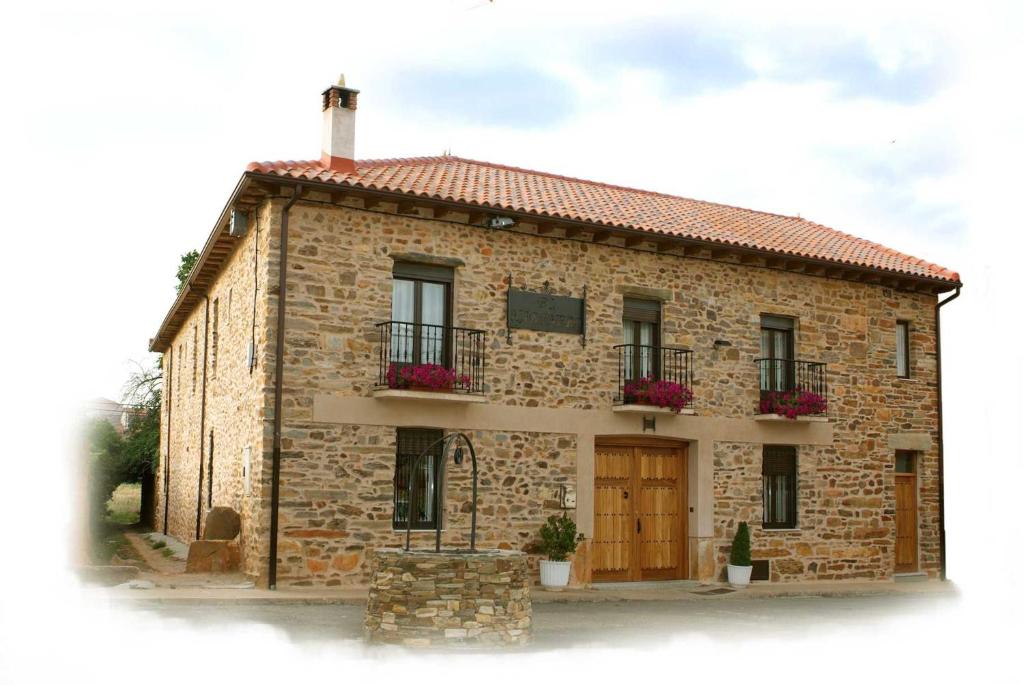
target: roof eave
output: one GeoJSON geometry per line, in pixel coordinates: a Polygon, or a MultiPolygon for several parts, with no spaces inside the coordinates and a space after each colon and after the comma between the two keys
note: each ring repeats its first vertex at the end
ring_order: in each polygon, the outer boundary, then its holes
{"type": "Polygon", "coordinates": [[[626,234],[648,236],[652,239],[672,241],[714,249],[727,249],[741,253],[762,255],[806,263],[829,268],[840,268],[851,271],[880,275],[929,285],[938,293],[950,291],[962,286],[961,281],[834,260],[830,260],[756,247],[723,242],[678,236],[627,226],[603,223],[515,209],[442,198],[413,192],[367,187],[345,181],[340,182],[328,181],[253,171],[246,171],[245,175],[268,183],[285,184],[301,184],[308,189],[335,193],[341,188],[360,193],[383,198],[415,199],[437,205],[457,209],[497,213],[523,219],[531,222],[539,220],[619,232],[626,234]]]}
{"type": "Polygon", "coordinates": [[[187,280],[160,325],[156,334],[149,342],[149,351],[162,353],[169,347],[171,340],[167,329],[186,305],[191,306],[205,291],[197,286],[196,281],[205,275],[204,271],[219,237],[227,228],[231,211],[251,181],[251,175],[247,172],[242,175],[221,211],[187,280]]]}

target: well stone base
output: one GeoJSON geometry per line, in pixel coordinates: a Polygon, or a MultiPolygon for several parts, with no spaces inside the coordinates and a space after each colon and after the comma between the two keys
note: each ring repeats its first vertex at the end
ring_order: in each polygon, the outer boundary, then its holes
{"type": "Polygon", "coordinates": [[[408,551],[393,549],[376,549],[371,554],[371,580],[365,623],[368,641],[416,646],[465,644],[522,645],[529,641],[532,618],[529,574],[526,555],[522,552],[499,550],[484,550],[473,553],[408,551]]]}

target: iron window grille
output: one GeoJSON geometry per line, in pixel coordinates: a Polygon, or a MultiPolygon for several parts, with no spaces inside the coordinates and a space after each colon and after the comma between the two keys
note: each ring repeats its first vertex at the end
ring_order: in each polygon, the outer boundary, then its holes
{"type": "Polygon", "coordinates": [[[796,527],[797,491],[797,463],[795,446],[769,446],[763,446],[762,470],[763,490],[763,529],[791,529],[796,527]]]}
{"type": "Polygon", "coordinates": [[[431,428],[398,428],[396,432],[397,447],[394,486],[393,529],[406,530],[408,523],[408,513],[413,512],[412,530],[431,530],[436,529],[441,506],[440,464],[443,448],[439,442],[444,436],[444,430],[431,428]],[[423,459],[416,474],[410,473],[418,456],[433,444],[433,448],[428,458],[423,459]],[[409,479],[413,478],[412,503],[409,502],[409,479]]]}

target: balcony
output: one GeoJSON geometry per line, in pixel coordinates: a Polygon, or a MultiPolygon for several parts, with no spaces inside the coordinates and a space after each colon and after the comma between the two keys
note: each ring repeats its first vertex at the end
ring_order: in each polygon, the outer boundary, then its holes
{"type": "Polygon", "coordinates": [[[693,414],[693,354],[691,350],[680,348],[626,344],[614,346],[618,356],[618,375],[614,411],[619,412],[693,414]]]}
{"type": "Polygon", "coordinates": [[[391,321],[375,324],[379,337],[379,354],[378,375],[373,397],[385,399],[411,399],[460,402],[483,402],[486,360],[485,331],[448,326],[391,321]]]}
{"type": "Polygon", "coordinates": [[[806,422],[827,421],[827,376],[825,363],[800,360],[769,358],[754,359],[758,366],[760,395],[755,420],[764,421],[802,421],[806,422]]]}

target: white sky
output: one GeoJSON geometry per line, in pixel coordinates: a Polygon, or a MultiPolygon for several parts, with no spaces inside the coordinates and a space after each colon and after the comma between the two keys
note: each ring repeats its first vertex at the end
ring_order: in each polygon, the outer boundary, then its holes
{"type": "Polygon", "coordinates": [[[7,6],[0,26],[2,222],[7,265],[0,273],[7,325],[0,348],[6,391],[0,407],[9,424],[6,483],[29,477],[67,475],[59,459],[61,427],[81,399],[118,395],[132,360],[140,360],[174,296],[174,274],[181,253],[200,247],[241,172],[253,160],[317,158],[319,152],[319,93],[342,72],[361,91],[356,146],[360,158],[438,154],[449,147],[454,154],[811,218],[961,271],[966,288],[944,317],[951,568],[962,578],[985,578],[1021,555],[1015,537],[1001,538],[1018,527],[1008,484],[1020,482],[1022,433],[1020,325],[1021,175],[1024,141],[1022,12],[1018,3],[857,2],[841,12],[822,2],[685,3],[450,0],[412,3],[162,3],[88,3],[7,6]]]}

